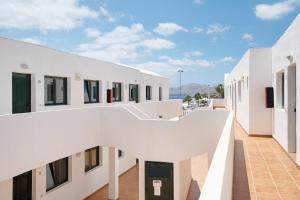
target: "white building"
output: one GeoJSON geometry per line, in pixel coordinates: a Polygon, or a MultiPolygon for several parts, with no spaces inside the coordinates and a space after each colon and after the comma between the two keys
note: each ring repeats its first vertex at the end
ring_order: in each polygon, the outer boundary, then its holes
{"type": "Polygon", "coordinates": [[[124,66],[83,57],[62,52],[41,46],[0,38],[0,89],[2,93],[0,105],[0,200],[11,200],[29,199],[38,200],[79,200],[85,198],[108,183],[109,187],[109,199],[118,199],[119,176],[136,164],[136,158],[139,162],[139,200],[150,199],[155,196],[161,196],[168,199],[182,200],[186,198],[191,181],[190,157],[208,152],[211,159],[210,170],[200,199],[231,199],[233,147],[232,114],[226,111],[214,111],[210,110],[196,111],[182,118],[181,101],[169,101],[168,79],[153,73],[139,70],[124,66]],[[216,123],[213,127],[209,124],[212,120],[216,123]],[[222,177],[215,180],[215,176],[222,177]]]}
{"type": "Polygon", "coordinates": [[[300,166],[300,115],[295,112],[300,109],[300,103],[298,103],[300,98],[300,81],[300,72],[297,68],[297,62],[300,58],[300,42],[299,38],[300,32],[300,13],[291,25],[276,43],[271,48],[261,49],[253,48],[248,50],[230,74],[225,75],[225,80],[226,106],[234,111],[236,118],[243,128],[251,135],[270,135],[275,138],[286,151],[290,153],[296,153],[296,161],[300,166]]]}

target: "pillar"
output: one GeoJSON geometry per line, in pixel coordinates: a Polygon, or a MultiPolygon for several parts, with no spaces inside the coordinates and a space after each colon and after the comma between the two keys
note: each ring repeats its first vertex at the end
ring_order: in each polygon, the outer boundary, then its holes
{"type": "Polygon", "coordinates": [[[109,178],[108,191],[109,195],[108,199],[113,200],[115,200],[119,198],[119,170],[118,153],[118,149],[113,147],[109,147],[109,178]]]}
{"type": "Polygon", "coordinates": [[[138,165],[139,173],[139,200],[145,200],[145,160],[139,159],[139,167],[138,165]]]}

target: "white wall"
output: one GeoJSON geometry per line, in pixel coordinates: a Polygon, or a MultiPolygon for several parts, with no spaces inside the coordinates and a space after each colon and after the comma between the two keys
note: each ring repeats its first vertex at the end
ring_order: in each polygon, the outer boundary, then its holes
{"type": "Polygon", "coordinates": [[[12,72],[31,74],[33,76],[32,85],[34,92],[32,102],[34,107],[33,111],[39,111],[83,107],[88,107],[98,105],[106,105],[106,89],[112,87],[112,82],[122,82],[124,90],[123,93],[123,103],[127,103],[129,94],[128,88],[128,84],[139,84],[140,88],[141,102],[145,102],[146,85],[152,85],[152,101],[158,101],[159,86],[163,87],[163,100],[169,99],[169,83],[168,79],[161,76],[131,68],[120,65],[70,54],[40,46],[12,40],[8,39],[0,38],[0,89],[4,95],[1,101],[0,110],[0,114],[10,114],[12,111],[12,72]],[[68,85],[70,89],[68,97],[68,101],[70,105],[60,106],[44,106],[44,75],[64,77],[67,77],[71,85],[68,85]],[[83,83],[84,79],[101,81],[101,102],[98,104],[84,104],[83,88],[83,83]],[[28,69],[21,68],[21,64],[26,64],[28,69]],[[79,79],[75,78],[78,74],[82,77],[79,79]]]}
{"type": "Polygon", "coordinates": [[[272,86],[271,73],[271,48],[252,48],[247,51],[232,71],[231,73],[225,76],[225,87],[226,105],[228,109],[234,110],[235,117],[248,134],[261,135],[272,135],[272,109],[266,108],[265,105],[265,88],[272,86]]]}
{"type": "Polygon", "coordinates": [[[227,108],[235,111],[235,116],[238,121],[245,130],[249,133],[250,127],[249,120],[250,122],[249,116],[250,118],[249,109],[250,104],[249,95],[249,89],[250,85],[247,82],[247,78],[249,81],[250,67],[250,51],[252,50],[248,50],[243,56],[239,62],[235,67],[230,74],[227,75],[225,81],[224,86],[226,93],[226,102],[227,108]],[[241,92],[241,101],[239,101],[238,96],[238,81],[243,81],[241,92]],[[236,110],[234,106],[234,105],[236,105],[236,110]],[[232,89],[227,89],[230,88],[232,89]]]}
{"type": "Polygon", "coordinates": [[[272,135],[272,108],[266,108],[266,99],[265,88],[272,86],[271,66],[272,62],[271,60],[272,52],[270,48],[257,48],[251,49],[250,60],[250,68],[249,85],[250,83],[249,92],[250,101],[249,104],[249,133],[256,135],[272,135]]]}
{"type": "MultiPolygon", "coordinates": [[[[217,144],[225,122],[228,115],[227,111],[196,111],[187,116],[175,121],[163,120],[144,120],[140,119],[122,107],[97,107],[91,108],[41,112],[21,114],[17,115],[4,115],[0,116],[0,124],[3,124],[0,129],[4,139],[0,141],[0,162],[5,163],[2,167],[0,175],[0,180],[2,181],[16,175],[38,167],[37,173],[42,172],[36,179],[36,183],[38,186],[36,193],[37,199],[41,197],[48,199],[56,199],[61,196],[67,199],[75,199],[87,196],[90,192],[95,190],[104,184],[106,176],[100,176],[96,171],[90,173],[97,173],[95,176],[88,176],[83,174],[83,155],[74,155],[87,149],[98,145],[103,146],[112,146],[124,150],[126,154],[130,154],[134,157],[144,160],[150,160],[168,162],[179,162],[205,152],[210,152],[214,150],[217,144]],[[71,159],[72,173],[71,177],[72,181],[45,194],[45,165],[50,162],[65,157],[73,154],[71,159]],[[83,181],[87,186],[76,190],[83,181]],[[184,133],[189,127],[189,137],[184,133]],[[201,127],[201,134],[199,134],[199,127],[201,127]],[[214,125],[209,124],[214,120],[214,125]],[[32,155],[30,160],[27,155],[32,155]],[[13,125],[18,123],[18,127],[13,125]],[[15,146],[19,146],[16,150],[15,146]],[[75,189],[76,193],[72,193],[75,189]]],[[[128,166],[132,166],[135,160],[128,159],[128,166]]],[[[99,167],[99,172],[106,169],[99,167]]],[[[185,178],[182,183],[189,182],[185,178]]],[[[187,187],[185,184],[183,189],[187,187]]]]}
{"type": "Polygon", "coordinates": [[[232,198],[233,171],[234,149],[234,140],[233,117],[233,113],[231,112],[227,120],[225,125],[221,136],[214,154],[214,156],[207,175],[205,181],[204,185],[202,189],[201,194],[199,200],[231,200],[232,198]]]}
{"type": "MultiPolygon", "coordinates": [[[[297,69],[297,63],[300,58],[300,42],[299,38],[300,30],[300,14],[294,21],[279,40],[275,44],[272,49],[272,71],[274,92],[276,92],[276,77],[276,73],[281,72],[285,72],[285,107],[283,108],[278,107],[277,104],[276,93],[275,94],[274,123],[274,130],[273,135],[280,144],[288,151],[289,140],[288,133],[288,116],[289,104],[286,103],[290,101],[288,94],[288,85],[287,69],[289,65],[294,64],[296,65],[297,72],[296,73],[296,79],[300,81],[300,70],[297,69]],[[294,56],[292,63],[286,58],[290,55],[294,56]]],[[[298,164],[300,164],[300,132],[299,134],[300,126],[300,115],[298,111],[296,115],[297,121],[297,135],[296,140],[297,144],[297,156],[296,156],[298,164]]],[[[300,82],[297,81],[296,85],[297,90],[296,94],[297,104],[297,111],[300,110],[300,106],[299,102],[300,96],[300,82]]]]}
{"type": "MultiPolygon", "coordinates": [[[[0,91],[4,94],[1,99],[0,110],[0,115],[9,114],[12,112],[12,72],[31,74],[32,90],[32,111],[46,111],[107,105],[106,100],[106,90],[112,88],[112,82],[122,82],[122,102],[114,103],[110,105],[117,105],[127,103],[133,103],[128,101],[129,95],[129,84],[139,84],[140,101],[145,102],[146,85],[152,85],[152,101],[158,101],[159,97],[159,87],[163,88],[163,100],[169,99],[169,84],[168,79],[147,71],[134,69],[126,66],[83,57],[36,45],[12,40],[8,39],[0,38],[0,91]],[[68,105],[52,106],[44,106],[44,75],[63,77],[68,77],[68,105]],[[100,103],[90,104],[84,104],[84,90],[83,83],[85,79],[90,80],[98,80],[100,83],[100,103]],[[20,67],[27,64],[27,68],[20,67]]],[[[94,170],[90,173],[86,174],[82,173],[81,168],[84,164],[81,157],[80,159],[73,154],[83,151],[88,148],[98,145],[101,141],[96,137],[94,142],[90,141],[88,145],[79,144],[78,151],[65,151],[66,147],[60,144],[52,144],[55,146],[43,146],[36,148],[34,154],[24,154],[23,158],[15,162],[22,164],[27,171],[37,167],[44,169],[46,163],[63,157],[72,155],[73,171],[73,180],[61,189],[57,189],[46,194],[45,187],[39,187],[45,184],[45,177],[42,175],[37,176],[37,181],[39,185],[37,200],[42,194],[47,199],[54,198],[55,200],[58,194],[68,199],[83,198],[100,187],[107,183],[107,167],[108,163],[104,160],[103,166],[94,170]],[[53,151],[60,151],[61,155],[45,159],[43,162],[37,163],[31,167],[28,166],[28,155],[33,156],[38,159],[43,157],[53,151]],[[81,183],[87,183],[78,190],[74,189],[81,183]],[[73,194],[67,189],[69,188],[78,191],[73,194]],[[39,150],[42,148],[46,148],[43,155],[39,150]]],[[[125,156],[120,159],[120,173],[124,172],[135,164],[135,158],[125,151],[125,156]]],[[[37,138],[53,141],[50,134],[42,138],[39,138],[47,132],[40,124],[35,135],[26,142],[33,146],[37,138]]],[[[59,131],[62,138],[66,141],[76,138],[73,134],[67,134],[63,131],[59,131]]],[[[9,197],[2,198],[2,190],[7,190],[7,184],[4,183],[0,185],[0,199],[12,199],[9,197]]],[[[85,129],[81,129],[82,133],[88,134],[92,127],[85,129]]],[[[17,170],[12,176],[22,173],[25,170],[17,170]]],[[[15,139],[20,142],[20,146],[22,146],[22,136],[15,139]]],[[[23,130],[18,130],[19,134],[25,133],[23,130]]],[[[107,150],[103,154],[106,159],[107,150]]],[[[99,131],[99,127],[93,131],[99,131]]],[[[13,124],[18,123],[13,120],[13,124]]],[[[62,123],[65,120],[61,118],[62,123]]],[[[27,134],[23,137],[29,137],[27,134]]],[[[72,127],[72,123],[68,126],[72,127]]],[[[7,194],[11,194],[8,190],[7,194]]]]}

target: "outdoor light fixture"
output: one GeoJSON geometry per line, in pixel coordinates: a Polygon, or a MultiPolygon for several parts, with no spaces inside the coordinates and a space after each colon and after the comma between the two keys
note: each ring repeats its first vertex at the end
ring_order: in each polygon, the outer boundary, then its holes
{"type": "Polygon", "coordinates": [[[23,69],[28,69],[30,67],[26,64],[20,64],[20,67],[23,69]]]}
{"type": "Polygon", "coordinates": [[[75,76],[76,80],[81,80],[82,75],[80,73],[76,73],[75,76]]]}
{"type": "Polygon", "coordinates": [[[293,55],[289,55],[286,57],[290,62],[291,65],[293,62],[293,55]]]}

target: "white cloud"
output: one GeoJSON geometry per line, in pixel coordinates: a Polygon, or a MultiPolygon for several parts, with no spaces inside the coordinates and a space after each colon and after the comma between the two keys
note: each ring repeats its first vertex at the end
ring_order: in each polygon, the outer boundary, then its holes
{"type": "Polygon", "coordinates": [[[20,39],[20,41],[26,42],[34,44],[43,45],[43,42],[40,40],[36,38],[23,38],[25,39],[20,39]]]}
{"type": "Polygon", "coordinates": [[[204,0],[194,0],[193,2],[196,4],[200,5],[204,3],[204,0]]]}
{"type": "Polygon", "coordinates": [[[254,36],[252,34],[248,33],[244,33],[242,36],[242,38],[243,40],[251,42],[254,41],[254,36]]]}
{"type": "Polygon", "coordinates": [[[66,30],[71,29],[81,24],[82,21],[89,18],[96,18],[98,14],[96,11],[92,10],[85,6],[80,5],[77,0],[28,0],[24,1],[16,0],[0,0],[0,28],[32,29],[37,29],[45,31],[50,30],[66,30]]]}
{"type": "Polygon", "coordinates": [[[172,42],[164,39],[158,38],[156,39],[148,39],[142,42],[142,46],[144,46],[148,48],[150,50],[156,50],[167,49],[171,49],[175,48],[176,44],[172,42]]]}
{"type": "Polygon", "coordinates": [[[98,30],[93,28],[86,28],[85,31],[85,33],[87,37],[96,38],[100,36],[101,35],[101,31],[98,30]]]}
{"type": "Polygon", "coordinates": [[[161,35],[166,36],[172,35],[179,31],[182,31],[187,32],[188,30],[181,26],[175,23],[159,23],[158,25],[153,31],[161,35]]]}
{"type": "Polygon", "coordinates": [[[200,33],[204,32],[204,28],[200,27],[195,27],[191,30],[196,33],[200,33]]]}
{"type": "Polygon", "coordinates": [[[206,34],[210,35],[215,34],[220,34],[229,30],[229,27],[228,26],[224,26],[220,24],[213,24],[209,25],[206,31],[206,34]]]}
{"type": "Polygon", "coordinates": [[[201,51],[192,51],[190,52],[186,52],[184,53],[184,57],[189,58],[194,57],[198,57],[203,55],[201,51]]]}
{"type": "Polygon", "coordinates": [[[299,0],[286,0],[277,3],[271,4],[260,4],[256,5],[255,9],[255,13],[256,17],[261,19],[264,20],[274,20],[283,18],[286,15],[294,11],[297,6],[298,8],[299,4],[299,0]]]}
{"type": "Polygon", "coordinates": [[[176,73],[178,69],[178,68],[182,68],[185,71],[192,71],[196,70],[200,68],[214,67],[214,66],[226,64],[231,63],[236,61],[236,59],[232,57],[228,56],[226,56],[222,58],[214,60],[200,59],[195,59],[189,58],[184,56],[183,58],[173,58],[169,56],[161,56],[159,61],[142,63],[138,64],[133,64],[134,66],[155,72],[169,77],[176,73]]]}
{"type": "Polygon", "coordinates": [[[115,20],[115,19],[112,15],[105,7],[101,6],[99,9],[99,15],[105,18],[110,22],[114,22],[115,20]]]}
{"type": "Polygon", "coordinates": [[[215,63],[231,63],[236,61],[236,59],[232,57],[228,56],[226,56],[222,58],[215,63]]]}
{"type": "Polygon", "coordinates": [[[91,36],[91,32],[93,33],[92,35],[95,36],[91,42],[82,44],[79,45],[77,51],[80,55],[117,62],[122,62],[133,61],[134,59],[143,57],[146,53],[150,53],[154,51],[165,49],[171,49],[175,48],[176,44],[168,40],[163,39],[155,37],[149,32],[145,30],[143,24],[133,24],[130,26],[118,26],[111,31],[99,34],[96,37],[96,33],[100,32],[95,29],[89,30],[90,35],[88,35],[86,30],[87,36],[91,36]]]}

